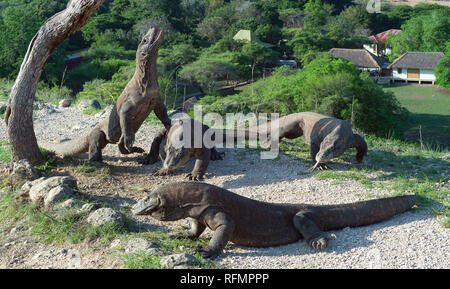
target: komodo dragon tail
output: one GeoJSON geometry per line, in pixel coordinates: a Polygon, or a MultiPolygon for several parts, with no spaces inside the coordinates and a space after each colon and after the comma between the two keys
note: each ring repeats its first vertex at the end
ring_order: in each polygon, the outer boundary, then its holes
{"type": "Polygon", "coordinates": [[[324,231],[341,229],[347,227],[355,227],[368,225],[380,222],[386,220],[402,213],[410,209],[416,202],[416,195],[404,195],[406,196],[401,196],[371,200],[347,204],[319,206],[314,208],[315,217],[319,217],[316,221],[319,226],[324,231]]]}
{"type": "Polygon", "coordinates": [[[247,129],[214,129],[214,133],[216,137],[216,140],[219,134],[223,136],[222,137],[223,141],[224,141],[228,138],[232,137],[234,141],[243,140],[258,140],[259,134],[257,131],[251,131],[247,129]]]}
{"type": "Polygon", "coordinates": [[[82,137],[77,139],[76,139],[58,144],[40,143],[39,145],[43,147],[43,148],[54,152],[58,155],[65,156],[75,156],[88,152],[89,148],[89,142],[87,137],[82,137]]]}

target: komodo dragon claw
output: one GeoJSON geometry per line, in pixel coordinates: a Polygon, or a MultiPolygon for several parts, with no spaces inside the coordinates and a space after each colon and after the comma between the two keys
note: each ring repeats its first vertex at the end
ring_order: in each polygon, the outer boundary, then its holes
{"type": "Polygon", "coordinates": [[[323,163],[321,163],[317,162],[314,166],[309,169],[310,172],[311,170],[311,172],[315,170],[315,169],[324,170],[332,170],[332,168],[323,163]]]}
{"type": "Polygon", "coordinates": [[[191,173],[187,173],[189,174],[186,174],[185,178],[193,181],[199,181],[203,180],[203,177],[199,175],[194,175],[191,173]]]}
{"type": "Polygon", "coordinates": [[[325,248],[330,240],[336,238],[336,236],[335,234],[325,235],[327,234],[323,234],[321,235],[316,237],[309,240],[309,243],[310,247],[314,249],[319,251],[325,248]]]}
{"type": "Polygon", "coordinates": [[[204,258],[207,259],[214,259],[219,256],[221,252],[216,252],[218,251],[213,250],[207,246],[202,246],[204,247],[199,246],[201,247],[197,247],[196,251],[204,258]]]}
{"type": "Polygon", "coordinates": [[[166,176],[171,174],[172,172],[172,171],[168,169],[163,168],[153,173],[154,176],[166,176]]]}

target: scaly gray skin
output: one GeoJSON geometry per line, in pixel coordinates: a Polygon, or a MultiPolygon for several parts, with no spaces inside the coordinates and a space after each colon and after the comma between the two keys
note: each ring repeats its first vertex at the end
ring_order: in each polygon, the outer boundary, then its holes
{"type": "MultiPolygon", "coordinates": [[[[363,158],[367,153],[367,145],[363,138],[358,134],[354,134],[350,124],[343,120],[312,112],[301,112],[288,115],[275,120],[279,123],[279,140],[284,138],[293,139],[297,138],[303,135],[305,143],[310,144],[310,154],[313,161],[315,162],[313,167],[309,170],[321,169],[319,170],[330,169],[325,163],[332,159],[340,156],[349,148],[357,148],[356,160],[361,163],[363,158]]],[[[271,131],[271,123],[266,123],[248,130],[256,130],[260,133],[266,132],[270,135],[271,131]]]]}
{"type": "Polygon", "coordinates": [[[167,129],[171,126],[171,121],[167,114],[166,108],[161,99],[158,93],[158,88],[156,66],[157,57],[159,48],[162,42],[164,33],[157,26],[150,29],[140,42],[136,52],[136,68],[135,73],[117,100],[108,118],[103,121],[86,136],[80,139],[57,146],[54,150],[57,154],[64,155],[78,155],[89,151],[89,161],[102,161],[102,149],[109,143],[113,144],[118,143],[119,150],[123,154],[138,153],[144,153],[143,149],[138,147],[134,147],[135,134],[149,114],[153,111],[167,129]]]}
{"type": "Polygon", "coordinates": [[[369,225],[389,219],[410,209],[416,203],[416,195],[411,195],[379,199],[347,204],[321,206],[317,205],[268,203],[250,199],[213,185],[196,182],[182,182],[163,185],[134,206],[132,210],[135,215],[148,215],[160,221],[174,221],[189,218],[191,225],[191,230],[181,237],[197,239],[208,226],[214,232],[208,246],[202,248],[199,252],[204,258],[214,258],[220,254],[229,241],[241,246],[256,247],[267,247],[285,245],[303,239],[314,249],[319,250],[325,248],[334,235],[325,233],[325,231],[336,230],[348,227],[353,227],[369,225]]]}
{"type": "MultiPolygon", "coordinates": [[[[160,176],[172,174],[178,168],[182,166],[194,156],[196,161],[192,172],[186,175],[186,179],[199,181],[203,179],[210,160],[222,160],[221,153],[218,153],[214,145],[217,134],[221,133],[223,138],[226,134],[234,135],[235,141],[237,137],[234,130],[216,130],[218,129],[209,130],[209,126],[192,119],[182,119],[173,124],[169,131],[163,129],[153,141],[150,152],[143,160],[142,164],[150,164],[158,161],[158,154],[161,142],[166,138],[166,143],[164,147],[163,167],[154,174],[160,176]],[[191,132],[198,131],[202,141],[200,145],[195,148],[194,141],[195,133],[191,133],[190,148],[185,147],[183,140],[184,132],[188,126],[191,132]],[[205,134],[208,130],[213,134],[211,137],[212,143],[208,144],[203,142],[205,134]]],[[[248,134],[244,136],[248,139],[248,134]]]]}

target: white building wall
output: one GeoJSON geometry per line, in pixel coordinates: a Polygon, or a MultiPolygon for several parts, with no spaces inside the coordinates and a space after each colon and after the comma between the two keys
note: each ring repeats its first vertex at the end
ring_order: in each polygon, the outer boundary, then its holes
{"type": "MultiPolygon", "coordinates": [[[[436,79],[434,72],[434,70],[420,70],[420,80],[423,81],[435,81],[436,79]]],[[[394,67],[392,75],[394,80],[406,80],[408,79],[407,74],[408,69],[404,68],[403,68],[401,73],[398,73],[398,69],[394,67]]]]}
{"type": "Polygon", "coordinates": [[[420,79],[422,80],[431,81],[435,81],[436,79],[435,75],[433,70],[420,70],[420,79]]]}
{"type": "Polygon", "coordinates": [[[393,73],[392,75],[394,79],[405,80],[407,79],[407,69],[402,69],[401,73],[398,73],[398,69],[397,68],[393,68],[393,73]]]}

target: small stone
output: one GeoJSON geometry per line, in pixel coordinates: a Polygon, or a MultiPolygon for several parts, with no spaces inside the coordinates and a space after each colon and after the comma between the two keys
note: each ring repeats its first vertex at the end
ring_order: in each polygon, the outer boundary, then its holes
{"type": "Polygon", "coordinates": [[[162,255],[162,251],[154,244],[150,241],[142,238],[133,238],[128,241],[125,248],[125,252],[126,254],[130,254],[142,252],[149,255],[162,255]]]}
{"type": "Polygon", "coordinates": [[[13,183],[17,183],[25,181],[31,181],[39,178],[40,177],[40,173],[34,168],[28,160],[24,159],[18,161],[14,163],[13,170],[13,171],[10,176],[10,178],[13,183]]]}
{"type": "Polygon", "coordinates": [[[192,255],[183,253],[179,254],[174,254],[165,256],[160,258],[160,263],[164,268],[173,269],[187,268],[188,267],[198,265],[200,264],[198,260],[192,255]]]}
{"type": "Polygon", "coordinates": [[[117,212],[110,208],[101,208],[96,210],[91,213],[90,214],[86,220],[89,224],[95,227],[97,227],[105,225],[109,223],[112,223],[118,226],[122,227],[124,224],[124,217],[118,212],[117,212]]]}
{"type": "Polygon", "coordinates": [[[84,99],[78,104],[77,108],[80,110],[84,110],[91,107],[95,109],[100,109],[101,107],[100,103],[97,100],[93,99],[84,99]]]}
{"type": "Polygon", "coordinates": [[[71,104],[73,102],[69,99],[63,99],[59,102],[58,106],[61,107],[69,107],[71,104]]]}

